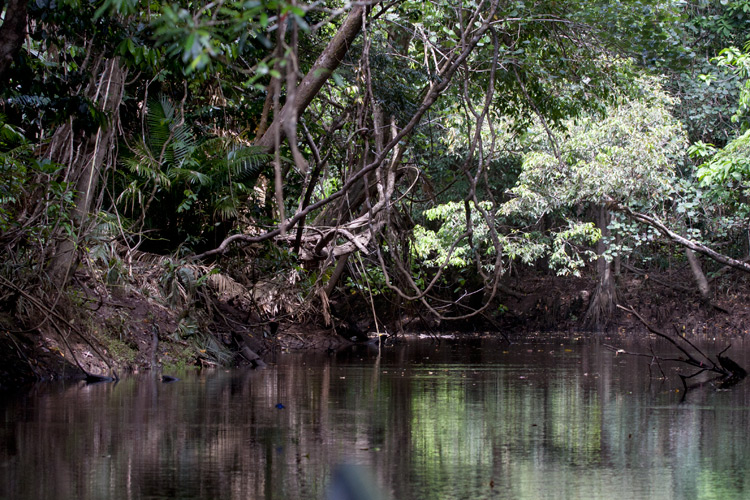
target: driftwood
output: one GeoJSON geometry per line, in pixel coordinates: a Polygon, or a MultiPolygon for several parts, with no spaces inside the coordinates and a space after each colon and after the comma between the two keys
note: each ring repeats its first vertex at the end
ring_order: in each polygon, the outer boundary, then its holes
{"type": "Polygon", "coordinates": [[[628,308],[618,304],[618,308],[632,314],[652,333],[664,339],[673,345],[679,353],[674,357],[666,357],[658,356],[653,352],[649,354],[630,352],[608,345],[604,346],[619,354],[623,354],[648,357],[661,368],[661,362],[675,362],[696,369],[695,373],[687,376],[679,374],[686,394],[689,388],[687,381],[705,372],[717,374],[715,381],[718,387],[725,388],[733,385],[744,379],[747,375],[747,371],[730,358],[723,354],[731,347],[731,343],[716,355],[716,360],[713,359],[688,339],[680,335],[675,328],[675,335],[671,335],[652,326],[637,312],[632,307],[628,308]]]}

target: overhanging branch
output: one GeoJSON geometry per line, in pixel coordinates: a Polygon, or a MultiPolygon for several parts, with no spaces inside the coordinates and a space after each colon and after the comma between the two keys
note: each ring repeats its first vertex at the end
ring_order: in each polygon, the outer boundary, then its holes
{"type": "MultiPolygon", "coordinates": [[[[282,225],[288,231],[309,213],[322,207],[343,196],[362,178],[381,166],[391,152],[405,137],[409,136],[427,111],[438,99],[443,92],[450,84],[454,75],[472,53],[489,28],[494,15],[498,7],[498,0],[492,0],[486,18],[479,27],[474,30],[471,37],[461,51],[453,55],[444,69],[427,88],[421,104],[412,116],[408,123],[384,146],[383,150],[376,154],[374,160],[348,179],[340,190],[321,200],[308,206],[297,213],[282,225]]],[[[248,243],[260,242],[275,238],[281,234],[281,229],[277,228],[260,235],[254,236],[242,234],[236,234],[227,238],[216,248],[194,256],[193,259],[201,259],[211,256],[224,253],[232,243],[241,241],[248,243]]],[[[270,129],[265,134],[272,133],[270,129]]],[[[297,102],[302,99],[298,96],[297,102]]]]}
{"type": "Polygon", "coordinates": [[[716,261],[742,271],[750,273],[750,264],[730,257],[717,252],[710,248],[700,243],[693,241],[678,234],[671,230],[661,221],[658,218],[637,212],[632,210],[623,204],[610,199],[607,203],[608,208],[624,214],[631,219],[648,225],[656,229],[665,236],[675,242],[689,249],[704,255],[716,261]]]}

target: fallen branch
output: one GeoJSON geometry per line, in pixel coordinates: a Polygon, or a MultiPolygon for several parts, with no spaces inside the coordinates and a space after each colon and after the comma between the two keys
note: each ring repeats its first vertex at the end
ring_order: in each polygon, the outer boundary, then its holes
{"type": "Polygon", "coordinates": [[[653,353],[649,354],[629,352],[609,345],[604,346],[618,354],[624,354],[652,358],[652,363],[671,362],[682,363],[699,370],[688,376],[680,375],[685,391],[688,391],[687,380],[705,372],[718,374],[720,386],[727,387],[735,384],[747,376],[747,372],[739,365],[729,358],[722,355],[731,347],[731,343],[716,356],[717,361],[713,360],[692,342],[677,332],[674,337],[648,323],[635,309],[617,304],[617,308],[632,314],[652,333],[666,340],[680,352],[682,356],[668,358],[659,356],[653,353]]]}

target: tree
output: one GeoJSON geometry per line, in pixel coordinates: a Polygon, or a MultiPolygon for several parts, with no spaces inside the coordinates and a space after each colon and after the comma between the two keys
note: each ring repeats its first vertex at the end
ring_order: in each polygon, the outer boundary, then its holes
{"type": "Polygon", "coordinates": [[[115,130],[119,115],[119,107],[122,102],[127,72],[117,57],[105,61],[104,54],[95,55],[94,67],[87,91],[87,96],[107,120],[97,128],[95,133],[81,140],[76,140],[76,132],[72,119],[58,127],[52,137],[47,154],[51,161],[67,165],[66,177],[71,181],[74,191],[74,207],[70,215],[73,222],[72,230],[57,246],[48,268],[50,279],[58,287],[65,286],[77,263],[81,237],[86,231],[87,219],[92,210],[93,203],[99,193],[101,171],[114,162],[113,152],[116,141],[115,130]]]}
{"type": "Polygon", "coordinates": [[[606,240],[610,218],[610,208],[635,207],[652,212],[671,195],[675,163],[687,144],[680,123],[669,113],[674,102],[655,81],[642,80],[645,94],[633,97],[623,96],[610,106],[603,117],[591,116],[567,123],[567,132],[549,135],[540,130],[532,138],[529,151],[525,156],[519,183],[513,190],[516,197],[503,206],[503,214],[523,213],[534,218],[557,211],[563,216],[582,204],[588,204],[600,236],[597,245],[597,270],[599,282],[587,315],[592,324],[601,326],[612,316],[616,302],[616,292],[606,240]]]}
{"type": "MultiPolygon", "coordinates": [[[[706,190],[708,197],[722,214],[716,213],[714,217],[720,220],[724,231],[742,234],[742,245],[746,244],[750,253],[750,205],[747,200],[750,195],[750,133],[747,115],[750,104],[750,45],[745,45],[745,53],[733,47],[722,50],[715,60],[718,66],[731,68],[742,84],[738,100],[738,105],[732,120],[740,125],[740,130],[722,149],[712,144],[699,141],[689,148],[692,156],[702,161],[695,174],[701,189],[706,190]]],[[[720,261],[745,271],[750,271],[750,266],[734,259],[720,261]]],[[[708,82],[714,81],[715,75],[706,77],[708,82]]]]}
{"type": "MultiPolygon", "coordinates": [[[[664,158],[674,156],[680,142],[663,93],[654,86],[640,101],[629,93],[643,68],[658,68],[659,59],[678,37],[670,35],[684,18],[683,3],[634,0],[619,4],[608,2],[417,2],[409,0],[345,4],[334,0],[306,5],[295,0],[174,4],[110,0],[91,4],[38,2],[28,7],[29,37],[13,61],[12,84],[2,90],[8,125],[19,129],[42,158],[57,167],[55,179],[65,192],[68,220],[54,229],[54,256],[46,251],[37,259],[59,285],[66,284],[86,246],[88,229],[108,216],[121,225],[111,238],[130,243],[144,226],[148,231],[178,226],[158,251],[194,250],[193,259],[215,259],[237,246],[265,242],[287,250],[329,300],[346,272],[355,281],[370,272],[393,297],[419,302],[439,318],[466,318],[485,310],[502,286],[501,279],[514,259],[530,263],[541,256],[561,271],[581,272],[591,239],[606,231],[609,210],[620,202],[653,217],[669,176],[664,158]],[[441,287],[457,275],[466,285],[459,298],[447,297],[441,287]],[[223,239],[213,248],[196,241],[209,233],[223,239]],[[525,223],[531,214],[545,214],[545,228],[525,223]],[[256,156],[251,169],[231,161],[246,154],[256,156]],[[363,265],[353,271],[349,255],[363,255],[363,265]],[[585,203],[591,208],[586,216],[572,212],[585,203]],[[671,130],[675,143],[661,140],[671,130]],[[129,227],[123,214],[138,223],[129,227]]],[[[599,249],[601,275],[607,274],[606,248],[599,249]]],[[[3,28],[12,26],[7,4],[3,28]]]]}

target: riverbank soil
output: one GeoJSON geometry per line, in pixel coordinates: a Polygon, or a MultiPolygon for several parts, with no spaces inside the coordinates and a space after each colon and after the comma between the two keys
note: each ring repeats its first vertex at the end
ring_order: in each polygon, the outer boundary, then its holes
{"type": "MultiPolygon", "coordinates": [[[[304,321],[262,317],[239,296],[208,291],[192,300],[171,304],[155,291],[155,286],[103,286],[81,276],[74,287],[58,298],[54,314],[21,295],[6,311],[0,311],[0,388],[9,389],[31,381],[96,375],[109,377],[146,370],[166,373],[192,367],[259,365],[273,353],[289,349],[333,350],[364,339],[376,331],[369,302],[356,296],[332,305],[335,326],[326,326],[323,313],[306,315],[304,321]]],[[[405,332],[501,332],[512,337],[547,331],[564,332],[597,331],[583,321],[596,282],[590,279],[527,273],[504,282],[504,290],[485,314],[462,322],[435,321],[411,308],[399,309],[388,303],[376,304],[375,311],[381,311],[377,330],[393,335],[405,332]]],[[[688,269],[658,273],[629,273],[617,277],[618,303],[638,311],[651,325],[669,332],[729,338],[747,335],[750,328],[750,276],[728,272],[714,278],[711,303],[702,300],[688,269]]],[[[611,319],[597,330],[623,334],[644,332],[643,324],[632,314],[618,309],[611,319]]]]}
{"type": "MultiPolygon", "coordinates": [[[[745,336],[750,330],[750,276],[740,272],[723,275],[712,280],[712,298],[709,304],[703,301],[688,268],[671,272],[631,273],[620,275],[617,280],[618,303],[625,307],[634,309],[652,325],[660,329],[672,332],[674,327],[685,333],[721,337],[745,336]]],[[[525,331],[543,331],[547,330],[568,331],[592,330],[590,326],[585,324],[585,315],[591,295],[596,285],[595,281],[584,278],[556,277],[539,275],[533,276],[526,275],[523,280],[516,281],[512,286],[521,293],[519,297],[509,295],[502,298],[508,311],[497,319],[504,328],[525,331]]],[[[606,324],[600,326],[600,330],[624,333],[643,330],[643,325],[634,315],[618,309],[616,313],[606,324]]]]}

